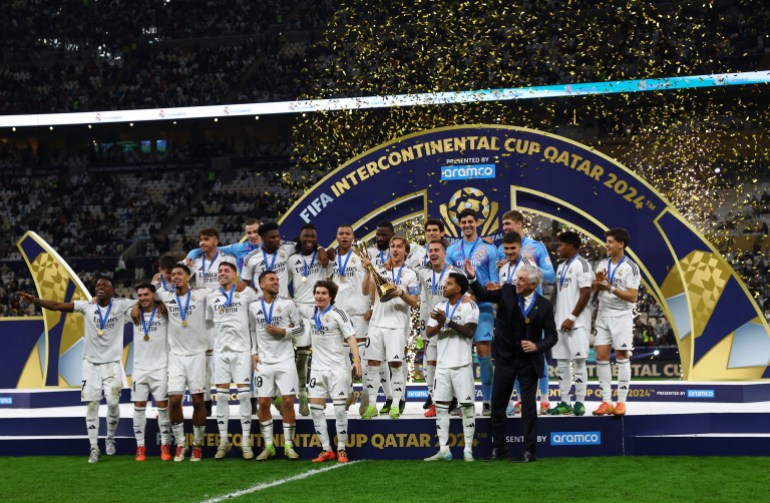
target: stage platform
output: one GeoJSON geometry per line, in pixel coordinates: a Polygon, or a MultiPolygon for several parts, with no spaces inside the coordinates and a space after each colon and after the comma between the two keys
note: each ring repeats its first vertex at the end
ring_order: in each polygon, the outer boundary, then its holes
{"type": "MultiPolygon", "coordinates": [[[[632,389],[646,390],[643,395],[629,399],[627,417],[594,417],[589,414],[599,403],[595,396],[589,396],[586,403],[589,415],[582,417],[560,416],[541,416],[538,422],[538,457],[562,457],[645,455],[731,455],[770,456],[770,400],[767,396],[770,383],[695,383],[650,381],[633,383],[632,389]]],[[[0,406],[0,455],[87,455],[88,445],[84,422],[85,406],[78,404],[51,407],[52,403],[70,402],[72,391],[24,391],[24,395],[14,389],[14,404],[0,406]],[[26,401],[30,406],[20,407],[26,401]]],[[[400,420],[391,420],[385,416],[370,420],[360,420],[357,403],[349,410],[348,451],[352,459],[421,459],[436,452],[435,420],[423,417],[422,394],[423,386],[410,384],[407,406],[400,420]]],[[[294,442],[303,460],[314,456],[321,449],[314,437],[312,419],[297,414],[297,435],[294,442]]],[[[132,426],[133,406],[123,402],[117,436],[118,454],[133,454],[135,447],[132,426]]],[[[473,452],[478,459],[487,456],[490,450],[490,418],[481,417],[481,404],[477,403],[476,436],[473,452]]],[[[235,459],[240,455],[241,436],[237,405],[231,405],[229,429],[234,448],[229,455],[235,459]]],[[[512,417],[507,420],[507,440],[512,454],[521,451],[521,418],[512,417]]],[[[155,409],[148,406],[147,438],[148,454],[157,455],[159,442],[155,409]]],[[[212,458],[219,441],[215,418],[207,420],[204,457],[212,458]]],[[[460,418],[452,418],[450,440],[454,454],[461,459],[463,443],[460,418]]],[[[253,424],[252,444],[258,452],[263,444],[255,416],[253,424]]],[[[188,443],[191,439],[191,406],[185,405],[185,412],[188,443]]],[[[100,432],[104,435],[106,406],[100,408],[100,432]]],[[[334,432],[333,412],[329,404],[327,411],[329,431],[334,432]]],[[[280,417],[273,408],[276,434],[281,432],[280,417]]],[[[275,439],[278,445],[282,444],[281,434],[275,439]]],[[[0,397],[7,396],[9,390],[2,390],[0,397]]]]}

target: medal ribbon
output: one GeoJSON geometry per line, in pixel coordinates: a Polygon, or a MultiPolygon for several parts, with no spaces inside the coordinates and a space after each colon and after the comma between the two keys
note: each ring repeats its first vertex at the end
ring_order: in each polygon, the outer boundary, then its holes
{"type": "Polygon", "coordinates": [[[462,302],[462,299],[459,299],[457,303],[453,306],[453,308],[451,312],[449,311],[450,303],[451,302],[447,301],[445,309],[446,315],[446,322],[447,324],[451,321],[454,314],[457,309],[462,302]]]}
{"type": "Polygon", "coordinates": [[[273,316],[273,310],[275,302],[271,303],[269,313],[265,305],[264,298],[261,299],[261,304],[263,311],[264,318],[267,325],[271,324],[273,316]]]}
{"type": "Polygon", "coordinates": [[[176,298],[179,309],[179,316],[184,323],[186,321],[187,311],[188,310],[191,296],[191,291],[188,286],[188,292],[186,298],[186,304],[182,310],[181,300],[178,294],[179,293],[175,293],[176,298]]]}
{"type": "Polygon", "coordinates": [[[607,268],[607,274],[608,280],[611,286],[613,283],[614,277],[621,265],[626,259],[625,254],[622,259],[618,263],[613,272],[612,267],[612,258],[608,259],[607,268]]]}
{"type": "Polygon", "coordinates": [[[321,322],[321,315],[323,315],[327,313],[332,307],[331,303],[327,308],[320,313],[319,313],[317,305],[314,309],[314,319],[317,330],[322,330],[323,326],[321,322]]]}
{"type": "Polygon", "coordinates": [[[304,258],[301,259],[303,263],[303,275],[306,279],[307,278],[314,264],[316,257],[317,250],[314,250],[312,256],[311,262],[309,266],[308,265],[304,258]]]}
{"type": "Polygon", "coordinates": [[[99,328],[100,332],[103,332],[107,321],[108,321],[112,306],[112,298],[104,316],[102,316],[102,312],[98,304],[96,304],[97,312],[99,316],[100,323],[99,324],[99,328]]]}
{"type": "Polygon", "coordinates": [[[529,318],[529,314],[535,304],[535,298],[533,297],[532,301],[529,306],[529,307],[525,309],[525,302],[524,297],[520,296],[519,296],[518,300],[520,309],[526,320],[530,319],[529,318]]]}
{"type": "Polygon", "coordinates": [[[438,283],[436,280],[435,270],[432,270],[432,280],[431,291],[433,296],[435,296],[437,292],[438,284],[441,283],[443,277],[447,267],[445,263],[444,266],[438,279],[438,283]]]}
{"type": "Polygon", "coordinates": [[[508,265],[507,274],[506,284],[512,284],[512,280],[519,265],[521,261],[521,255],[520,255],[517,260],[515,264],[514,263],[513,271],[511,271],[511,265],[509,261],[508,265]]]}
{"type": "Polygon", "coordinates": [[[233,297],[235,290],[235,285],[232,285],[229,294],[222,288],[220,286],[220,291],[225,297],[225,302],[224,307],[228,308],[232,306],[233,297]]]}
{"type": "MultiPolygon", "coordinates": [[[[473,254],[476,248],[481,241],[480,235],[473,244],[468,254],[468,258],[473,259],[473,254]]],[[[460,247],[461,257],[462,255],[461,262],[464,263],[466,256],[465,253],[465,246],[466,242],[464,239],[460,247]]]]}
{"type": "Polygon", "coordinates": [[[580,255],[576,254],[573,258],[568,261],[564,267],[559,277],[559,288],[561,289],[564,281],[566,278],[567,274],[572,262],[580,255]]]}
{"type": "Polygon", "coordinates": [[[405,265],[406,264],[402,264],[402,265],[399,269],[397,277],[396,277],[394,273],[395,272],[392,268],[391,273],[391,277],[394,283],[394,285],[398,285],[400,283],[401,277],[402,272],[405,265]]]}
{"type": "Polygon", "coordinates": [[[142,317],[141,319],[144,333],[146,337],[149,337],[149,331],[152,326],[153,321],[157,310],[157,306],[154,306],[149,319],[149,322],[146,323],[144,313],[142,313],[142,317]]]}
{"type": "MultiPolygon", "coordinates": [[[[202,273],[205,278],[206,272],[206,261],[205,254],[201,256],[202,262],[202,273]]],[[[218,257],[218,251],[217,251],[214,257],[211,261],[209,265],[209,269],[214,264],[218,257]]]]}
{"type": "Polygon", "coordinates": [[[344,263],[344,265],[341,260],[341,255],[338,254],[337,258],[338,260],[339,276],[341,277],[345,277],[345,274],[350,257],[352,254],[352,250],[349,250],[347,254],[344,263]]]}
{"type": "Polygon", "coordinates": [[[267,255],[264,250],[264,248],[263,247],[262,251],[265,270],[269,271],[273,271],[278,252],[277,249],[273,256],[272,262],[268,265],[268,260],[267,255]]]}

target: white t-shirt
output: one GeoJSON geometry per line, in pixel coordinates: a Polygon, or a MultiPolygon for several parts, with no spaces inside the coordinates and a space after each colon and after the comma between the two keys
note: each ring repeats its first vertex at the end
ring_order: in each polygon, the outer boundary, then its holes
{"type": "Polygon", "coordinates": [[[251,329],[255,333],[252,354],[258,354],[261,362],[268,364],[278,363],[288,360],[294,360],[295,356],[293,342],[293,335],[301,335],[304,330],[302,318],[298,308],[292,300],[277,297],[273,303],[267,303],[261,298],[249,306],[249,317],[251,329]],[[286,329],[286,334],[282,336],[272,335],[265,330],[268,318],[271,324],[286,329]]]}
{"type": "Polygon", "coordinates": [[[332,279],[338,286],[338,292],[335,301],[335,305],[351,316],[363,316],[371,307],[371,303],[370,296],[362,294],[362,285],[367,273],[363,265],[359,256],[351,249],[346,255],[342,256],[338,253],[335,259],[334,264],[330,264],[330,272],[332,272],[332,279]]]}
{"type": "Polygon", "coordinates": [[[198,289],[196,290],[188,290],[188,294],[177,296],[175,292],[157,292],[157,296],[166,306],[168,312],[169,326],[169,343],[170,351],[181,356],[191,356],[204,353],[209,349],[209,330],[213,331],[212,323],[207,323],[205,317],[206,297],[213,292],[208,289],[198,289]],[[182,312],[186,308],[184,319],[187,326],[183,326],[182,312]]]}
{"type": "Polygon", "coordinates": [[[168,340],[168,319],[166,315],[161,315],[156,309],[155,314],[141,310],[145,323],[133,324],[133,369],[148,371],[167,368],[169,347],[168,340]]]}
{"type": "MultiPolygon", "coordinates": [[[[638,290],[641,281],[641,277],[639,267],[625,255],[619,264],[615,264],[611,268],[612,277],[607,273],[607,280],[616,288],[623,291],[630,290],[638,290]]],[[[598,315],[615,316],[626,314],[632,314],[636,302],[629,302],[619,298],[618,296],[607,291],[601,290],[598,297],[599,301],[598,315]]],[[[600,261],[596,268],[596,273],[602,272],[606,273],[611,259],[605,259],[600,261]]]]}
{"type": "Polygon", "coordinates": [[[85,344],[83,356],[85,360],[91,363],[99,364],[120,361],[122,356],[124,327],[125,323],[130,322],[128,314],[136,301],[131,299],[113,298],[108,307],[101,307],[94,303],[86,301],[74,301],[74,312],[82,313],[84,320],[84,338],[85,344]],[[98,335],[101,329],[102,334],[98,335]]]}
{"type": "MultiPolygon", "coordinates": [[[[436,309],[443,310],[447,318],[444,326],[435,337],[437,337],[437,368],[455,368],[464,366],[472,363],[472,353],[473,339],[461,334],[455,330],[448,328],[447,324],[451,321],[459,325],[465,325],[471,323],[478,324],[479,316],[479,310],[476,302],[462,302],[461,298],[455,306],[450,305],[449,300],[437,305],[436,309]]],[[[438,326],[438,321],[431,318],[428,324],[429,328],[438,326]]]]}
{"type": "Polygon", "coordinates": [[[465,276],[464,272],[458,268],[446,263],[443,272],[436,272],[431,268],[423,268],[418,271],[420,290],[421,312],[427,309],[429,313],[438,303],[447,301],[444,295],[444,286],[450,273],[458,273],[465,276]]]}
{"type": "Polygon", "coordinates": [[[296,253],[290,256],[287,263],[288,280],[293,284],[293,298],[296,304],[302,306],[311,306],[315,304],[313,289],[316,282],[320,280],[324,280],[328,279],[329,273],[326,268],[321,265],[318,257],[317,252],[309,255],[304,255],[296,253]]]}
{"type": "Polygon", "coordinates": [[[281,245],[275,253],[271,254],[266,253],[262,248],[254,250],[247,255],[244,259],[244,265],[241,272],[243,281],[248,282],[252,282],[254,287],[258,288],[258,279],[261,273],[266,270],[274,271],[278,275],[280,288],[279,295],[285,298],[289,298],[289,289],[288,291],[289,280],[287,266],[288,259],[295,251],[295,243],[288,242],[281,245]]]}
{"type": "MultiPolygon", "coordinates": [[[[557,329],[570,316],[580,296],[580,288],[590,288],[594,278],[594,274],[589,263],[581,255],[577,255],[569,262],[562,262],[557,269],[556,278],[558,291],[555,306],[555,320],[557,329]]],[[[574,322],[574,328],[591,327],[591,310],[588,304],[574,322]]]]}
{"type": "Polygon", "coordinates": [[[356,336],[356,331],[346,313],[332,304],[329,309],[318,314],[320,330],[315,319],[311,319],[311,328],[310,332],[312,341],[313,355],[312,366],[314,370],[332,370],[338,368],[350,368],[349,349],[345,344],[347,338],[356,336]]]}
{"type": "Polygon", "coordinates": [[[518,261],[513,264],[507,262],[498,268],[500,281],[500,285],[507,284],[515,285],[516,278],[521,267],[527,265],[533,265],[531,261],[520,254],[518,261]]]}
{"type": "Polygon", "coordinates": [[[219,266],[225,262],[233,264],[237,267],[237,261],[235,256],[219,251],[218,250],[213,260],[208,260],[203,253],[198,258],[194,259],[190,268],[196,287],[216,290],[220,287],[217,277],[219,266]]]}
{"type": "Polygon", "coordinates": [[[370,246],[367,250],[372,263],[376,267],[374,268],[381,267],[390,257],[390,252],[389,248],[384,249],[386,250],[381,250],[375,246],[370,246]]]}
{"type": "Polygon", "coordinates": [[[215,333],[215,351],[219,353],[226,351],[237,352],[251,352],[252,343],[249,328],[249,305],[259,299],[255,291],[248,287],[241,292],[234,291],[230,300],[231,291],[222,292],[221,288],[211,293],[206,297],[206,319],[213,322],[215,333]]]}
{"type": "Polygon", "coordinates": [[[430,263],[426,247],[415,243],[410,244],[410,252],[406,260],[407,266],[418,272],[423,268],[430,267],[430,263]]]}
{"type": "MultiPolygon", "coordinates": [[[[407,328],[410,324],[410,306],[401,298],[394,298],[384,303],[380,301],[376,294],[371,323],[374,325],[385,328],[407,328]]],[[[419,295],[419,283],[416,272],[403,264],[399,267],[394,267],[392,270],[388,271],[380,267],[375,268],[382,277],[394,285],[400,286],[403,291],[411,295],[419,295]]]]}

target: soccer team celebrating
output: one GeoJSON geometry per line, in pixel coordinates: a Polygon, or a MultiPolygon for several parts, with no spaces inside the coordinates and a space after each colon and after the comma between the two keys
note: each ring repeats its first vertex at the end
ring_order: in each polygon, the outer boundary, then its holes
{"type": "MultiPolygon", "coordinates": [[[[278,223],[245,222],[246,242],[221,247],[216,229],[203,229],[199,235],[199,246],[181,262],[163,256],[154,280],[136,285],[137,300],[114,298],[113,280],[103,276],[97,281],[94,301],[65,303],[18,294],[48,310],[82,313],[85,325],[81,399],[87,404],[86,423],[90,447],[89,462],[99,462],[98,409],[103,393],[107,402],[106,455],[114,455],[121,386],[124,323],[133,325],[133,366],[131,399],[134,404],[133,428],[137,442],[136,461],[146,461],[145,433],[147,402],[152,395],[157,409],[162,461],[201,460],[206,418],[212,414],[210,390],[216,386],[216,418],[220,441],[214,459],[227,456],[230,388],[236,386],[242,437],[242,458],[265,461],[277,456],[271,407],[277,407],[283,420],[283,458],[300,459],[292,442],[296,426],[295,399],[301,416],[311,416],[322,451],[313,462],[346,461],[348,409],[360,396],[353,389],[353,376],[362,378],[359,412],[364,421],[379,416],[399,419],[405,407],[407,342],[412,328],[412,310],[419,311],[418,335],[424,346],[424,371],[429,393],[425,417],[435,417],[440,451],[425,461],[452,460],[448,447],[450,414],[462,416],[465,461],[473,461],[476,393],[473,366],[473,350],[478,358],[482,396],[481,414],[499,426],[503,417],[521,412],[526,424],[536,421],[535,383],[539,380],[542,414],[584,416],[588,375],[586,369],[592,327],[602,401],[593,415],[624,415],[630,382],[633,314],[640,281],[639,268],[626,254],[630,234],[621,227],[605,232],[607,256],[594,270],[580,254],[581,237],[570,230],[558,235],[559,266],[555,272],[544,244],[525,235],[523,214],[514,210],[502,215],[503,243],[497,248],[480,237],[476,212],[468,208],[457,215],[463,237],[448,246],[441,219],[425,220],[425,246],[406,241],[387,220],[379,223],[372,248],[359,247],[351,225],[338,226],[335,248],[321,248],[314,225],[303,225],[296,242],[283,242],[278,223]],[[493,394],[500,341],[494,340],[515,332],[516,356],[538,359],[534,379],[515,371],[511,383],[520,379],[532,404],[493,394]],[[552,347],[562,400],[555,408],[548,405],[548,368],[544,355],[552,347]],[[187,446],[182,403],[186,391],[192,400],[192,446],[187,446]],[[264,448],[256,457],[250,443],[253,416],[258,417],[264,448]],[[332,401],[337,435],[336,453],[330,441],[325,414],[327,402],[332,401]],[[535,317],[532,306],[550,313],[542,331],[524,330],[535,317]],[[610,351],[615,351],[618,378],[616,404],[612,402],[610,351]],[[542,299],[541,280],[557,282],[555,303],[542,299]],[[510,319],[500,319],[505,301],[514,302],[510,319]],[[598,310],[592,323],[591,296],[598,295],[598,310]],[[377,396],[381,387],[387,400],[378,410],[377,396]]],[[[525,460],[534,460],[534,446],[525,442],[525,460]]],[[[500,439],[496,439],[492,459],[501,458],[500,439]]]]}

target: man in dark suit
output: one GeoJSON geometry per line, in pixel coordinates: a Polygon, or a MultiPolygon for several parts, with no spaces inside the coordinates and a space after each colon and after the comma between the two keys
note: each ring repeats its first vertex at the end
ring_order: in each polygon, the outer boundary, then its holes
{"type": "Polygon", "coordinates": [[[538,379],[544,372],[544,353],[558,342],[553,307],[550,301],[537,294],[536,290],[542,279],[542,271],[531,265],[523,265],[517,270],[515,286],[507,283],[496,289],[488,289],[476,282],[474,266],[466,261],[465,269],[470,281],[472,292],[478,301],[494,302],[498,304],[492,348],[495,365],[491,409],[491,421],[493,436],[493,450],[489,460],[503,460],[508,458],[505,431],[506,409],[515,379],[519,379],[522,395],[522,419],[524,427],[524,451],[522,457],[513,461],[531,462],[536,460],[537,431],[536,391],[538,379]]]}

